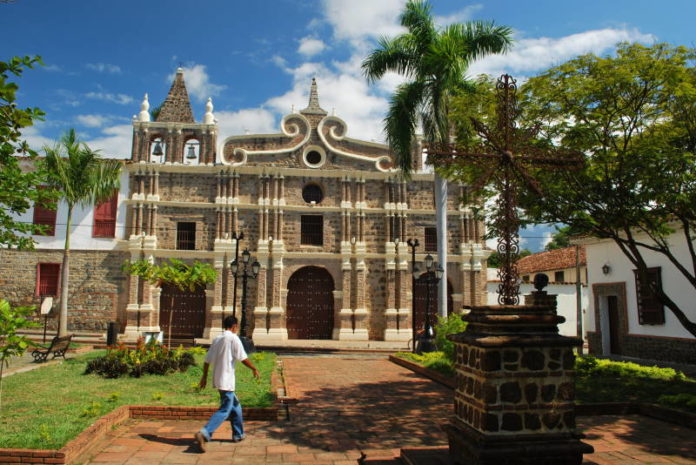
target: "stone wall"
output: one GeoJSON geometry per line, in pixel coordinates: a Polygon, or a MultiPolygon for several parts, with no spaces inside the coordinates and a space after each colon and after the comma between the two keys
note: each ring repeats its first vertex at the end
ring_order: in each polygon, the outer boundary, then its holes
{"type": "MultiPolygon", "coordinates": [[[[696,359],[696,339],[671,338],[621,334],[620,336],[621,346],[620,355],[649,360],[656,360],[680,363],[689,363],[693,364],[696,359]]],[[[600,332],[587,332],[590,353],[594,355],[603,355],[602,336],[600,332]]]]}
{"type": "MultiPolygon", "coordinates": [[[[125,316],[118,309],[125,309],[127,298],[127,277],[120,268],[129,257],[129,253],[117,251],[88,251],[72,250],[70,256],[69,297],[68,308],[68,329],[82,331],[105,331],[109,322],[117,320],[124,324],[125,316]]],[[[1,297],[7,299],[12,305],[40,305],[39,297],[36,293],[37,267],[38,263],[62,263],[63,254],[61,250],[49,250],[21,251],[0,249],[0,281],[1,297]]],[[[54,304],[55,319],[49,317],[49,328],[53,329],[57,328],[57,314],[60,302],[56,300],[54,304]]]]}

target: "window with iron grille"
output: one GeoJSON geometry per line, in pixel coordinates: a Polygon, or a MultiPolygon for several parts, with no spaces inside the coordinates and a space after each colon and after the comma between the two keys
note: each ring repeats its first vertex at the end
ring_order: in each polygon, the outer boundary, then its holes
{"type": "Polygon", "coordinates": [[[565,280],[565,275],[564,271],[556,271],[554,274],[554,282],[564,282],[565,280]]]}
{"type": "Polygon", "coordinates": [[[323,245],[323,216],[319,215],[301,215],[301,245],[323,245]]]}
{"type": "Polygon", "coordinates": [[[313,184],[308,184],[303,188],[302,195],[304,201],[308,203],[312,203],[319,204],[323,199],[323,194],[322,190],[320,186],[312,183],[313,184]]]}
{"type": "Polygon", "coordinates": [[[659,300],[656,293],[652,290],[652,285],[661,290],[661,267],[655,267],[653,268],[648,268],[645,275],[641,276],[638,270],[634,270],[636,286],[638,314],[640,325],[657,325],[665,323],[664,310],[663,304],[659,300]]]}
{"type": "Polygon", "coordinates": [[[426,227],[424,232],[425,240],[424,250],[427,252],[437,252],[437,232],[435,227],[426,227]]]}
{"type": "Polygon", "coordinates": [[[60,270],[60,264],[52,263],[40,263],[37,265],[36,294],[39,296],[58,296],[60,270]]]}
{"type": "MultiPolygon", "coordinates": [[[[46,227],[43,232],[35,232],[36,235],[54,236],[55,234],[56,216],[57,212],[54,204],[46,202],[42,204],[37,202],[34,206],[33,213],[33,224],[46,227]]],[[[39,189],[47,189],[47,186],[39,186],[39,189]]]]}
{"type": "Polygon", "coordinates": [[[115,230],[117,207],[118,191],[115,191],[113,195],[104,202],[96,206],[95,206],[94,212],[93,237],[100,237],[111,238],[115,237],[115,230]]]}
{"type": "Polygon", "coordinates": [[[177,222],[177,250],[195,250],[196,228],[196,222],[177,222]]]}

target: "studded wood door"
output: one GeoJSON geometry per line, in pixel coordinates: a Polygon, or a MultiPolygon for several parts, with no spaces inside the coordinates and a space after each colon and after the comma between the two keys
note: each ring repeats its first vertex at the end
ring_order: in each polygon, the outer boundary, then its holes
{"type": "Polygon", "coordinates": [[[334,299],[333,295],[334,283],[330,273],[321,267],[308,266],[297,271],[289,278],[288,285],[286,320],[286,325],[289,339],[331,339],[334,323],[334,299]]]}
{"type": "Polygon", "coordinates": [[[201,287],[192,292],[188,291],[182,291],[176,287],[171,285],[163,285],[160,300],[160,326],[166,336],[169,334],[169,329],[171,324],[171,336],[174,338],[193,338],[202,337],[205,324],[205,318],[206,298],[205,289],[201,287]]]}
{"type": "MultiPolygon", "coordinates": [[[[423,330],[425,325],[425,321],[428,287],[427,280],[434,276],[432,272],[423,274],[416,280],[415,287],[415,303],[416,331],[419,332],[423,330]]],[[[431,324],[434,327],[438,320],[437,310],[438,306],[437,285],[431,283],[430,296],[430,312],[431,324]]],[[[448,298],[447,307],[448,315],[452,313],[453,308],[452,293],[452,286],[448,280],[447,293],[448,298]]]]}

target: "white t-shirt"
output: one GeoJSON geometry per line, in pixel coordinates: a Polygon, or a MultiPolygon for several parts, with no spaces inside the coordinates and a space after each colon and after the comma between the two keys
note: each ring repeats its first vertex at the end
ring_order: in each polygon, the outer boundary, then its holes
{"type": "Polygon", "coordinates": [[[214,339],[206,355],[205,362],[214,366],[213,373],[213,386],[219,390],[226,391],[235,391],[235,363],[247,359],[247,355],[239,337],[229,330],[225,330],[224,333],[214,339]]]}

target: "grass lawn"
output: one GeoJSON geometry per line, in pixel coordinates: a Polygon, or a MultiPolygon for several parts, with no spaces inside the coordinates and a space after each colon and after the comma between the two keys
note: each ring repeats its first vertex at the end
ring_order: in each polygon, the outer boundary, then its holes
{"type": "MultiPolygon", "coordinates": [[[[613,402],[639,402],[654,403],[691,412],[696,414],[696,379],[690,378],[670,368],[645,367],[629,362],[617,362],[588,356],[578,358],[576,362],[576,400],[580,403],[613,402]]],[[[421,355],[403,352],[396,355],[442,373],[447,376],[455,376],[451,362],[440,351],[421,355]]]]}
{"type": "MultiPolygon", "coordinates": [[[[197,366],[190,367],[185,373],[176,373],[164,376],[146,375],[140,378],[125,377],[116,379],[105,379],[96,375],[83,375],[87,361],[105,354],[104,350],[72,358],[60,364],[13,375],[3,379],[2,405],[0,413],[0,448],[56,449],[61,447],[101,416],[122,405],[187,406],[218,406],[220,396],[212,387],[212,371],[209,375],[207,389],[198,393],[197,386],[202,373],[203,355],[196,355],[197,366]]],[[[275,367],[276,356],[272,353],[255,353],[250,357],[261,373],[261,381],[254,380],[251,371],[239,363],[237,367],[237,395],[245,407],[268,407],[274,402],[270,384],[271,374],[275,367]]]]}

